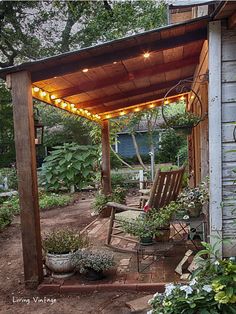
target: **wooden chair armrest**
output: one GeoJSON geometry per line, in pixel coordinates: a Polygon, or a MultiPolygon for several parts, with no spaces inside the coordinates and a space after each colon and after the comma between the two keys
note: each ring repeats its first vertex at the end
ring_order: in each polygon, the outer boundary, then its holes
{"type": "Polygon", "coordinates": [[[140,208],[130,207],[126,205],[121,204],[113,202],[108,202],[106,205],[110,207],[112,207],[120,210],[127,211],[125,210],[139,211],[140,213],[141,209],[140,208]]]}

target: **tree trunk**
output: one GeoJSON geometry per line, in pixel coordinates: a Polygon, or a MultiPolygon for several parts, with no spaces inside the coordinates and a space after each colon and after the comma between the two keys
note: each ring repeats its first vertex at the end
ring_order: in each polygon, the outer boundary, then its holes
{"type": "Polygon", "coordinates": [[[131,169],[135,169],[134,168],[122,159],[115,151],[110,144],[110,148],[111,150],[115,155],[120,162],[121,160],[121,164],[122,163],[131,169]]]}
{"type": "Polygon", "coordinates": [[[144,170],[147,170],[147,168],[144,164],[140,155],[138,145],[134,134],[131,134],[132,138],[136,153],[136,155],[140,164],[144,170]]]}

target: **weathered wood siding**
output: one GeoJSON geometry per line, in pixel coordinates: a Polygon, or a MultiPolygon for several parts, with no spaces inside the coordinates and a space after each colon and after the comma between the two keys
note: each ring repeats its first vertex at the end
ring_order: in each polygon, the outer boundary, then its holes
{"type": "Polygon", "coordinates": [[[236,185],[234,182],[236,179],[236,175],[233,171],[236,167],[236,152],[229,152],[232,150],[236,150],[236,144],[233,135],[236,119],[236,29],[229,30],[224,26],[222,26],[222,167],[223,171],[222,173],[223,219],[223,238],[231,241],[231,243],[223,243],[223,256],[236,256],[236,185]]]}

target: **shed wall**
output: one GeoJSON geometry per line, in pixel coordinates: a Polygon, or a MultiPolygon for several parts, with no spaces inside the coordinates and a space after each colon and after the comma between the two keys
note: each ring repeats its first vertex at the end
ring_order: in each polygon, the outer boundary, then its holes
{"type": "Polygon", "coordinates": [[[236,179],[236,175],[233,171],[236,167],[236,152],[229,152],[232,150],[236,150],[236,143],[233,135],[236,121],[236,29],[229,30],[226,26],[222,26],[222,170],[223,168],[222,177],[223,207],[223,238],[231,240],[231,243],[223,243],[223,256],[236,256],[236,199],[235,194],[236,190],[236,186],[234,182],[236,179]]]}

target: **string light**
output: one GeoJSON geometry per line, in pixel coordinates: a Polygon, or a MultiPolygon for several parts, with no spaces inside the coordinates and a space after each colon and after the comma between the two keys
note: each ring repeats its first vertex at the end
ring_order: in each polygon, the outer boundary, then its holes
{"type": "Polygon", "coordinates": [[[67,103],[63,102],[62,101],[61,106],[62,108],[66,108],[67,107],[67,103]]]}
{"type": "Polygon", "coordinates": [[[164,103],[165,104],[169,104],[169,100],[165,100],[164,103]]]}
{"type": "Polygon", "coordinates": [[[149,107],[150,108],[154,108],[155,105],[154,104],[150,104],[149,107]]]}
{"type": "Polygon", "coordinates": [[[56,105],[57,104],[61,103],[62,100],[58,98],[58,99],[55,100],[56,105]]]}
{"type": "Polygon", "coordinates": [[[53,101],[56,97],[56,96],[52,94],[51,96],[50,94],[50,97],[53,101]]]}
{"type": "Polygon", "coordinates": [[[139,112],[140,110],[140,108],[135,108],[134,110],[135,112],[139,112]]]}
{"type": "Polygon", "coordinates": [[[42,98],[43,96],[44,98],[47,94],[47,92],[45,91],[41,91],[42,98]]]}
{"type": "Polygon", "coordinates": [[[121,116],[125,115],[125,112],[123,111],[121,112],[120,113],[121,116]]]}
{"type": "Polygon", "coordinates": [[[185,100],[185,98],[186,97],[182,96],[181,95],[180,100],[185,100]]]}
{"type": "Polygon", "coordinates": [[[149,58],[150,57],[150,53],[149,52],[145,52],[143,55],[144,58],[149,58]]]}
{"type": "Polygon", "coordinates": [[[34,92],[39,92],[40,88],[39,90],[39,87],[35,87],[33,88],[34,92]]]}
{"type": "Polygon", "coordinates": [[[88,68],[85,68],[81,71],[85,73],[88,72],[88,68]]]}
{"type": "Polygon", "coordinates": [[[194,99],[195,96],[193,95],[191,95],[190,99],[194,99]]]}

